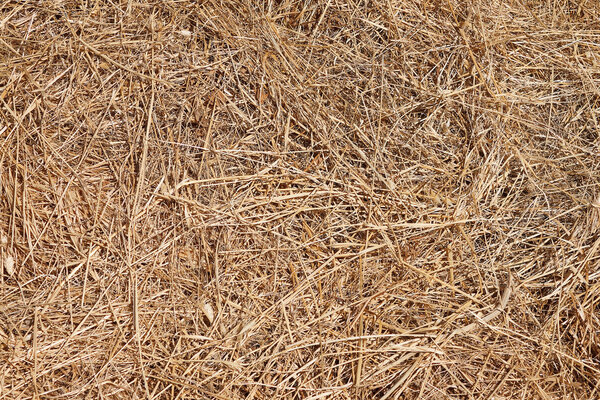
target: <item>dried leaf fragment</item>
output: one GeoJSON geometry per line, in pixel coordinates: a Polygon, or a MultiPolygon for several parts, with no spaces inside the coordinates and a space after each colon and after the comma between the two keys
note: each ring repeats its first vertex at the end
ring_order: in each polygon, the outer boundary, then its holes
{"type": "Polygon", "coordinates": [[[13,257],[9,255],[5,257],[4,264],[4,269],[8,275],[12,277],[13,276],[15,271],[14,267],[15,265],[15,261],[13,257]]]}
{"type": "Polygon", "coordinates": [[[203,302],[202,306],[202,310],[203,312],[210,324],[212,324],[214,320],[214,311],[210,303],[208,302],[203,302]]]}

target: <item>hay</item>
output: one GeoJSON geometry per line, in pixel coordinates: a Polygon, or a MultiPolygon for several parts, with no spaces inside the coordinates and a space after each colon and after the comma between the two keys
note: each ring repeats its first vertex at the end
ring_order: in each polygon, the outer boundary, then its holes
{"type": "Polygon", "coordinates": [[[449,1],[231,0],[135,2],[127,1],[4,1],[0,11],[0,399],[133,399],[592,399],[600,396],[600,216],[600,8],[596,1],[449,1]]]}

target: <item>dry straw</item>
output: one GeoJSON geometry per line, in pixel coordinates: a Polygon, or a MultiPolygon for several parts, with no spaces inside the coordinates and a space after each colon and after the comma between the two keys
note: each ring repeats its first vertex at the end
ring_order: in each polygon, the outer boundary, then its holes
{"type": "Polygon", "coordinates": [[[94,1],[6,1],[0,4],[0,235],[0,399],[594,399],[599,397],[600,355],[599,183],[600,171],[600,8],[597,1],[318,0],[94,1]]]}

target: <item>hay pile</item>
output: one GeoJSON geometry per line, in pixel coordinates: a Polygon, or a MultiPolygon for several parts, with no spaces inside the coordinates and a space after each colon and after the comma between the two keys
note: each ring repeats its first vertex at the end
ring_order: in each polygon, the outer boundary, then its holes
{"type": "Polygon", "coordinates": [[[0,393],[1,399],[591,399],[600,397],[600,156],[600,7],[595,0],[505,0],[462,2],[455,0],[237,0],[131,2],[123,0],[7,1],[0,6],[0,393]]]}

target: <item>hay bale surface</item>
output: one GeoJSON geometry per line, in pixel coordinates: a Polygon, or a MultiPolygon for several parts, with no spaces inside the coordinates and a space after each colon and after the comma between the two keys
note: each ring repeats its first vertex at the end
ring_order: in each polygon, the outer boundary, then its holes
{"type": "Polygon", "coordinates": [[[600,8],[596,1],[319,0],[95,1],[7,1],[0,8],[0,399],[592,399],[600,397],[600,217],[600,8]]]}

